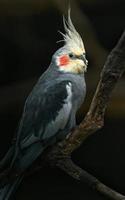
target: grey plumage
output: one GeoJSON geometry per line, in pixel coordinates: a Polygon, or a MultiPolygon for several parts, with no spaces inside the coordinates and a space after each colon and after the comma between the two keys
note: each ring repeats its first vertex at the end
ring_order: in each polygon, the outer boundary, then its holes
{"type": "MultiPolygon", "coordinates": [[[[64,138],[75,125],[75,116],[76,112],[83,100],[85,95],[85,88],[84,75],[64,74],[61,72],[56,71],[51,68],[41,77],[31,93],[27,99],[24,108],[24,110],[20,124],[17,137],[16,146],[18,147],[16,150],[16,156],[14,156],[11,165],[18,170],[21,170],[22,172],[30,166],[34,160],[38,159],[37,158],[47,146],[52,145],[56,140],[56,138],[64,138]],[[53,76],[56,79],[52,79],[53,76]],[[47,78],[45,80],[44,76],[47,78]]],[[[7,190],[0,190],[0,200],[3,200],[2,193],[7,190]]],[[[7,195],[5,199],[6,200],[10,197],[7,195]]],[[[10,189],[12,189],[11,185],[10,189]]]]}
{"type": "MultiPolygon", "coordinates": [[[[63,55],[67,56],[71,53],[71,49],[67,49],[67,45],[61,48],[53,55],[51,64],[47,70],[39,79],[37,83],[28,97],[25,104],[22,116],[17,134],[16,141],[10,149],[8,153],[1,163],[1,167],[4,167],[6,164],[10,163],[11,168],[23,173],[42,153],[48,146],[53,145],[58,141],[63,139],[70,131],[76,125],[76,121],[75,117],[77,111],[84,99],[86,91],[86,88],[84,76],[84,67],[86,64],[80,57],[76,56],[76,64],[75,59],[70,63],[69,61],[66,69],[64,65],[61,71],[61,66],[57,66],[58,64],[57,60],[63,55]],[[72,64],[75,63],[75,65],[72,64]]],[[[8,200],[10,196],[15,190],[22,179],[22,177],[18,177],[15,181],[11,183],[6,185],[0,189],[0,200],[8,200]]],[[[84,58],[85,61],[85,55],[84,58]]]]}

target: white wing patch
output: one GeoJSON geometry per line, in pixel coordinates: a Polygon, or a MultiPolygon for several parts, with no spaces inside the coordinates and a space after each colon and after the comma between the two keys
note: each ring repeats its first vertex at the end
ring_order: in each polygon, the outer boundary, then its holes
{"type": "Polygon", "coordinates": [[[67,123],[68,122],[72,107],[72,85],[70,81],[66,86],[67,93],[67,97],[64,101],[63,107],[60,109],[56,118],[53,122],[52,120],[51,123],[47,125],[47,127],[42,138],[44,141],[44,138],[47,139],[47,134],[49,138],[50,137],[54,135],[55,135],[55,132],[56,134],[59,130],[64,129],[67,123]]]}

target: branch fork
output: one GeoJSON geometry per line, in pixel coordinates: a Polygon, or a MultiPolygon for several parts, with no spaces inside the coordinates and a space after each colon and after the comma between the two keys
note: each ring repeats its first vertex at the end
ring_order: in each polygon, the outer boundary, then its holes
{"type": "Polygon", "coordinates": [[[119,79],[121,77],[125,70],[125,31],[124,31],[119,41],[114,49],[112,50],[107,59],[101,73],[99,82],[94,96],[88,112],[87,113],[84,119],[81,123],[71,134],[68,138],[61,142],[61,145],[57,144],[51,151],[48,155],[48,159],[50,163],[54,163],[54,165],[60,168],[66,172],[68,174],[79,181],[83,182],[87,184],[93,189],[110,198],[110,199],[119,200],[125,200],[125,196],[113,190],[102,183],[96,178],[79,167],[75,165],[71,159],[71,153],[81,145],[87,137],[93,134],[98,130],[102,128],[104,124],[104,119],[105,111],[107,107],[111,94],[111,93],[119,79]]]}

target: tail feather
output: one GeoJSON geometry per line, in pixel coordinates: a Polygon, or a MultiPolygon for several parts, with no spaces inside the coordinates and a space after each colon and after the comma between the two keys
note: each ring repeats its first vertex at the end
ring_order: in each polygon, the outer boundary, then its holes
{"type": "Polygon", "coordinates": [[[23,150],[20,154],[19,156],[18,154],[18,159],[16,158],[13,159],[15,160],[12,160],[12,164],[11,167],[16,169],[22,173],[38,158],[41,154],[43,151],[45,147],[42,146],[41,143],[35,143],[35,144],[23,150]]]}
{"type": "Polygon", "coordinates": [[[21,181],[23,177],[17,177],[17,179],[10,183],[6,185],[2,188],[0,190],[0,200],[9,200],[9,199],[16,190],[21,181]]]}
{"type": "MultiPolygon", "coordinates": [[[[23,150],[24,151],[20,153],[16,159],[16,157],[12,158],[12,161],[10,163],[12,163],[12,165],[10,164],[12,170],[16,170],[20,172],[22,174],[40,155],[44,149],[46,147],[43,147],[41,143],[36,143],[30,147],[27,148],[23,150]]],[[[9,200],[12,194],[15,192],[23,177],[24,176],[19,176],[21,177],[17,177],[17,179],[12,182],[10,179],[10,182],[1,188],[0,189],[0,200],[9,200]]],[[[11,151],[10,152],[6,157],[3,163],[3,164],[7,163],[12,156],[11,151]]],[[[8,172],[11,173],[11,172],[12,171],[8,172]]]]}
{"type": "Polygon", "coordinates": [[[8,151],[5,156],[0,162],[0,170],[5,170],[6,166],[9,165],[12,159],[14,152],[14,146],[12,146],[8,151]]]}

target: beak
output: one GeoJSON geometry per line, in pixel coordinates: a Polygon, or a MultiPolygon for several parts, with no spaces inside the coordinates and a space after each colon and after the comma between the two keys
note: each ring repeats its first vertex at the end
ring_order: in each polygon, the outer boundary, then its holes
{"type": "Polygon", "coordinates": [[[78,57],[80,58],[79,59],[83,60],[86,66],[88,66],[88,60],[84,57],[86,56],[82,55],[78,57]]]}

